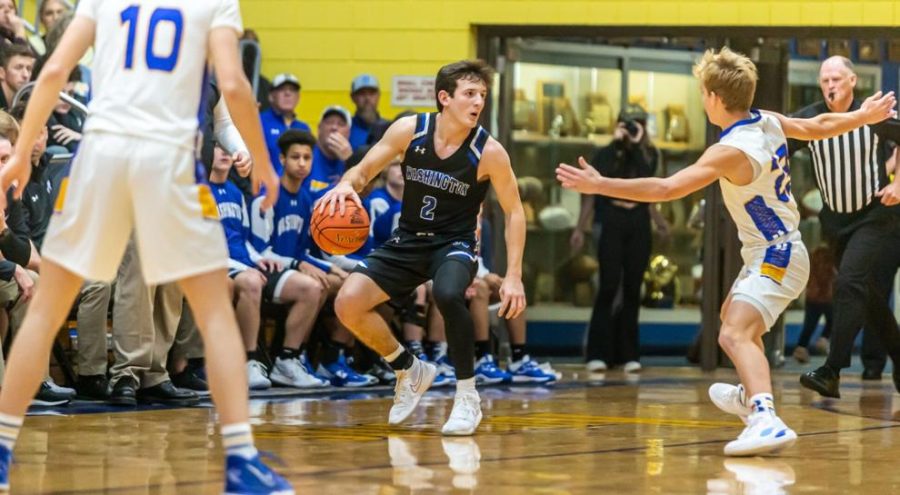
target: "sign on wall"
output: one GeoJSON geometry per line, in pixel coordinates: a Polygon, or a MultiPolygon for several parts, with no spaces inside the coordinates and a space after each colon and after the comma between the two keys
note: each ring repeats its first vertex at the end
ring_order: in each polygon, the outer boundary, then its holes
{"type": "Polygon", "coordinates": [[[424,107],[434,105],[435,98],[434,94],[435,76],[418,76],[400,75],[392,77],[392,82],[391,105],[397,107],[424,107]]]}

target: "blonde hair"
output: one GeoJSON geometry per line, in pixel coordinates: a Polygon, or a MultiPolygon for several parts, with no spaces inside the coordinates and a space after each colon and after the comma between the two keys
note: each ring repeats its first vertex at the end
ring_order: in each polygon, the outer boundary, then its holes
{"type": "Polygon", "coordinates": [[[728,47],[724,47],[717,53],[712,49],[707,50],[693,68],[693,72],[707,91],[712,92],[719,96],[723,102],[727,111],[746,111],[750,109],[753,100],[758,79],[757,69],[751,60],[742,54],[732,51],[728,47]]]}
{"type": "Polygon", "coordinates": [[[18,121],[11,115],[5,111],[0,110],[0,138],[4,138],[9,140],[11,144],[15,145],[20,131],[20,127],[18,121]]]}

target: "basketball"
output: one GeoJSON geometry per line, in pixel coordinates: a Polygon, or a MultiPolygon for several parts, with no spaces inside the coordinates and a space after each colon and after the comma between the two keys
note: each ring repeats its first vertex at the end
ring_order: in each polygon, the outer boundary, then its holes
{"type": "Polygon", "coordinates": [[[336,209],[334,216],[329,215],[326,207],[326,211],[315,210],[310,223],[310,233],[315,243],[325,252],[335,255],[343,255],[355,252],[364,245],[369,235],[370,225],[369,217],[366,211],[354,202],[348,200],[345,205],[345,213],[342,217],[336,209]]]}

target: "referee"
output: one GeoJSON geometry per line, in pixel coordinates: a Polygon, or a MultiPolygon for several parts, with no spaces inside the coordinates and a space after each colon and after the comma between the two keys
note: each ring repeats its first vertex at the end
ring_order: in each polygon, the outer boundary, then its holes
{"type": "MultiPolygon", "coordinates": [[[[839,398],[839,370],[850,366],[852,349],[855,339],[866,320],[867,304],[887,306],[895,272],[898,266],[897,254],[900,250],[900,209],[893,206],[900,197],[900,182],[890,183],[884,166],[890,152],[887,141],[898,142],[896,128],[886,121],[872,126],[865,126],[832,138],[801,143],[792,143],[792,152],[806,144],[811,154],[816,182],[825,203],[819,215],[824,237],[835,251],[835,258],[838,269],[833,295],[834,319],[831,345],[825,365],[802,375],[800,381],[803,386],[827,397],[839,398]]],[[[853,90],[857,81],[852,62],[845,57],[835,56],[824,61],[820,69],[819,80],[824,99],[797,112],[793,117],[808,118],[827,112],[846,112],[858,109],[861,102],[853,97],[853,90]]],[[[896,332],[896,328],[869,321],[864,335],[862,357],[865,368],[862,379],[879,380],[885,364],[885,352],[879,336],[884,332],[896,332]]]]}

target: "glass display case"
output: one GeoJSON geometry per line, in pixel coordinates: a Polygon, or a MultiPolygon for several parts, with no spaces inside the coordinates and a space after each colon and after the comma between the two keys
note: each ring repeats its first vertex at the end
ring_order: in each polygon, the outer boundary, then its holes
{"type": "MultiPolygon", "coordinates": [[[[590,307],[595,289],[592,279],[597,269],[596,242],[588,237],[582,252],[572,252],[570,238],[580,211],[581,195],[560,188],[553,172],[559,162],[575,163],[580,155],[590,160],[599,148],[610,144],[620,110],[629,104],[638,104],[648,113],[647,132],[660,154],[656,175],[667,176],[694,162],[706,145],[706,122],[698,86],[690,71],[697,53],[685,50],[668,50],[527,40],[511,43],[504,75],[507,80],[506,118],[508,133],[504,137],[519,182],[528,224],[525,260],[526,290],[530,304],[552,303],[590,307]]],[[[681,200],[657,206],[672,228],[667,239],[654,235],[653,257],[664,256],[660,276],[664,284],[645,296],[645,304],[666,307],[696,303],[695,266],[701,263],[702,225],[689,222],[697,213],[702,191],[681,200]]]]}

